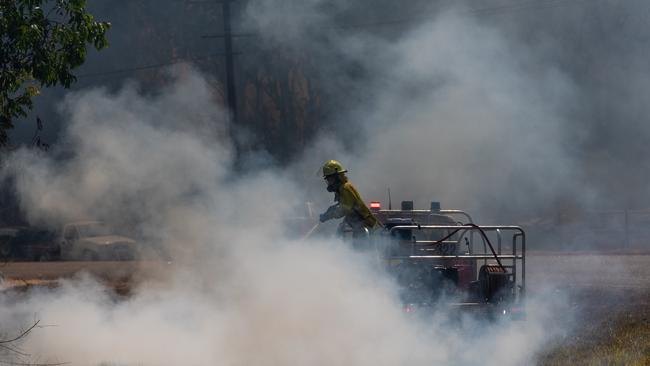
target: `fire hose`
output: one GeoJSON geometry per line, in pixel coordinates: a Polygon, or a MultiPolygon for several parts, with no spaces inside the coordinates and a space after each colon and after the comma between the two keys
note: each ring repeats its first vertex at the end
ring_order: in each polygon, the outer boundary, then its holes
{"type": "Polygon", "coordinates": [[[303,236],[301,240],[304,241],[310,238],[311,236],[320,225],[320,223],[316,223],[306,234],[306,235],[303,236]]]}
{"type": "MultiPolygon", "coordinates": [[[[465,226],[469,226],[474,228],[478,230],[481,234],[482,239],[487,243],[491,251],[494,258],[503,272],[505,273],[507,272],[500,260],[494,249],[492,244],[484,230],[478,225],[471,223],[462,225],[465,226]]],[[[435,242],[434,245],[437,245],[442,243],[446,240],[465,228],[461,227],[452,231],[452,232],[443,238],[435,242]]]]}

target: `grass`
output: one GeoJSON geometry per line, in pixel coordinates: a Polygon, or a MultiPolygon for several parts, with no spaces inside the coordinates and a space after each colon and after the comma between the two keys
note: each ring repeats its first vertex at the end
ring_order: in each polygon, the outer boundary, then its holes
{"type": "Polygon", "coordinates": [[[538,360],[538,365],[542,366],[561,365],[587,365],[591,366],[612,365],[650,365],[650,303],[615,312],[599,312],[589,317],[590,321],[585,319],[583,327],[565,338],[557,341],[541,354],[538,360]]]}

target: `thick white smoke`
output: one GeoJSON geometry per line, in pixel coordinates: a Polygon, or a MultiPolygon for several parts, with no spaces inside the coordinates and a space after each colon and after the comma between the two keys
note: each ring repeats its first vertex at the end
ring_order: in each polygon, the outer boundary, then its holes
{"type": "Polygon", "coordinates": [[[29,291],[18,304],[6,297],[0,317],[9,328],[27,324],[36,318],[49,327],[35,330],[21,347],[33,355],[20,357],[22,361],[70,362],[74,364],[165,365],[247,365],[391,365],[407,363],[417,365],[467,365],[472,364],[517,365],[534,361],[535,352],[556,332],[543,326],[553,319],[551,303],[529,307],[528,322],[486,323],[470,318],[449,325],[444,307],[432,317],[408,317],[402,310],[395,285],[366,253],[356,253],[338,240],[293,241],[283,237],[282,218],[295,215],[293,199],[301,189],[274,169],[238,176],[231,172],[232,159],[228,145],[221,138],[227,129],[219,111],[210,100],[210,91],[201,75],[186,69],[169,88],[144,97],[133,84],[116,93],[94,90],[69,96],[64,111],[70,118],[67,155],[59,161],[22,150],[9,158],[4,174],[15,174],[22,205],[33,222],[54,224],[80,216],[93,216],[120,223],[134,219],[151,245],[164,246],[175,258],[164,281],[142,282],[129,298],[120,299],[86,276],[65,281],[59,289],[29,291]]]}

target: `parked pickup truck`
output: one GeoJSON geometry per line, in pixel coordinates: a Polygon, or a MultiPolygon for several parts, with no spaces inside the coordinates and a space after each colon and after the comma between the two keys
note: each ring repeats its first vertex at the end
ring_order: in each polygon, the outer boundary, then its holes
{"type": "Polygon", "coordinates": [[[61,256],[62,260],[84,260],[88,261],[97,260],[135,260],[138,256],[138,250],[136,241],[127,237],[116,235],[110,227],[101,221],[80,221],[66,224],[63,228],[60,244],[61,256]]]}

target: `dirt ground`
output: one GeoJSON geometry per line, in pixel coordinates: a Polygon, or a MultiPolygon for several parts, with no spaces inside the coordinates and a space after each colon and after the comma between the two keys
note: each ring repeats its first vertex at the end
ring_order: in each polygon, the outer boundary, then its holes
{"type": "Polygon", "coordinates": [[[23,291],[33,286],[57,287],[61,279],[73,278],[85,275],[90,275],[113,290],[119,295],[128,295],[133,287],[144,280],[163,280],[165,276],[172,272],[173,263],[164,261],[129,261],[103,262],[99,261],[91,262],[75,261],[71,262],[8,262],[0,265],[0,272],[2,276],[2,289],[6,291],[23,291]]]}

